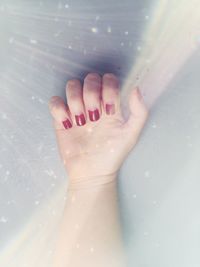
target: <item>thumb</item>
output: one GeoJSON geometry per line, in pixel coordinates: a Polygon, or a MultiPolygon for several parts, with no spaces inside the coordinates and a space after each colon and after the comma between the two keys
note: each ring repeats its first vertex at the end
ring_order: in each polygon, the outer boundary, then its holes
{"type": "Polygon", "coordinates": [[[127,138],[130,138],[134,144],[135,143],[136,143],[148,117],[149,113],[149,112],[144,102],[143,96],[142,96],[138,86],[131,91],[129,99],[129,103],[130,113],[129,117],[127,121],[124,125],[124,130],[126,133],[127,138]]]}

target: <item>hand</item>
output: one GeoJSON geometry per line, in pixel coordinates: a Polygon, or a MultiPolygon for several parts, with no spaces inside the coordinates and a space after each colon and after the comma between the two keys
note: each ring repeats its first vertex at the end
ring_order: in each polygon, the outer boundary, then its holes
{"type": "Polygon", "coordinates": [[[96,73],[90,73],[85,77],[83,88],[79,80],[75,79],[68,81],[66,88],[67,106],[62,99],[58,96],[51,97],[49,104],[50,111],[53,117],[53,122],[55,129],[59,150],[67,172],[72,183],[87,181],[96,177],[101,184],[101,177],[108,177],[108,180],[117,173],[125,158],[135,145],[138,139],[142,129],[148,116],[148,111],[138,88],[131,90],[129,101],[130,115],[127,121],[123,118],[120,105],[120,95],[119,80],[115,75],[110,73],[104,74],[102,78],[96,73]]]}

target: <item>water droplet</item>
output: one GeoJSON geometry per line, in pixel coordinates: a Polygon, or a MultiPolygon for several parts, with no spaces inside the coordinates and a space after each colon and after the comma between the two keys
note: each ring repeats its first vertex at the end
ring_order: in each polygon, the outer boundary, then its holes
{"type": "Polygon", "coordinates": [[[7,223],[8,219],[6,217],[2,216],[0,219],[0,222],[3,223],[7,223]]]}
{"type": "Polygon", "coordinates": [[[144,173],[144,175],[147,179],[148,178],[150,177],[150,173],[147,169],[144,173]]]}
{"type": "Polygon", "coordinates": [[[40,203],[39,200],[36,200],[35,203],[35,205],[38,205],[40,203]]]}
{"type": "Polygon", "coordinates": [[[37,44],[37,40],[33,39],[30,39],[30,43],[33,44],[37,44]]]}
{"type": "Polygon", "coordinates": [[[107,32],[110,33],[111,33],[112,30],[110,26],[107,28],[107,32]]]}
{"type": "Polygon", "coordinates": [[[92,27],[91,30],[93,33],[97,33],[98,31],[99,30],[95,27],[92,27]]]}

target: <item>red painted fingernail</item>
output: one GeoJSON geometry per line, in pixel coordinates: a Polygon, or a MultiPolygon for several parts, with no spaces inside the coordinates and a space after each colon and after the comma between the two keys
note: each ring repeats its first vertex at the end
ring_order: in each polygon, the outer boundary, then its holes
{"type": "Polygon", "coordinates": [[[88,110],[90,120],[93,121],[97,121],[100,117],[99,110],[97,109],[93,110],[95,111],[88,110]]]}
{"type": "Polygon", "coordinates": [[[79,115],[75,115],[76,124],[79,126],[81,126],[85,124],[86,122],[84,114],[83,113],[79,115]]]}
{"type": "Polygon", "coordinates": [[[66,130],[67,129],[68,129],[72,127],[72,124],[69,119],[66,119],[66,120],[62,122],[66,130]]]}
{"type": "Polygon", "coordinates": [[[111,115],[115,113],[115,108],[114,104],[106,104],[106,113],[107,115],[111,115]]]}

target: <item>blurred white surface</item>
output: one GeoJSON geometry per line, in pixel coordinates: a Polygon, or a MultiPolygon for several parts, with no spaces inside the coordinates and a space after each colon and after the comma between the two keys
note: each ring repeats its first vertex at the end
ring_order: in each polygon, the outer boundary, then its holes
{"type": "Polygon", "coordinates": [[[80,1],[23,1],[10,0],[0,2],[0,157],[0,267],[50,267],[55,238],[64,203],[67,178],[58,154],[47,103],[52,95],[64,96],[64,88],[67,80],[73,78],[83,79],[89,71],[101,73],[112,72],[120,76],[122,87],[123,104],[125,114],[130,83],[140,85],[151,111],[151,115],[139,142],[122,167],[119,176],[119,194],[125,240],[130,266],[145,267],[200,267],[200,179],[200,139],[200,59],[200,2],[195,0],[189,2],[184,0],[122,1],[109,0],[105,3],[94,0],[80,1]]]}

